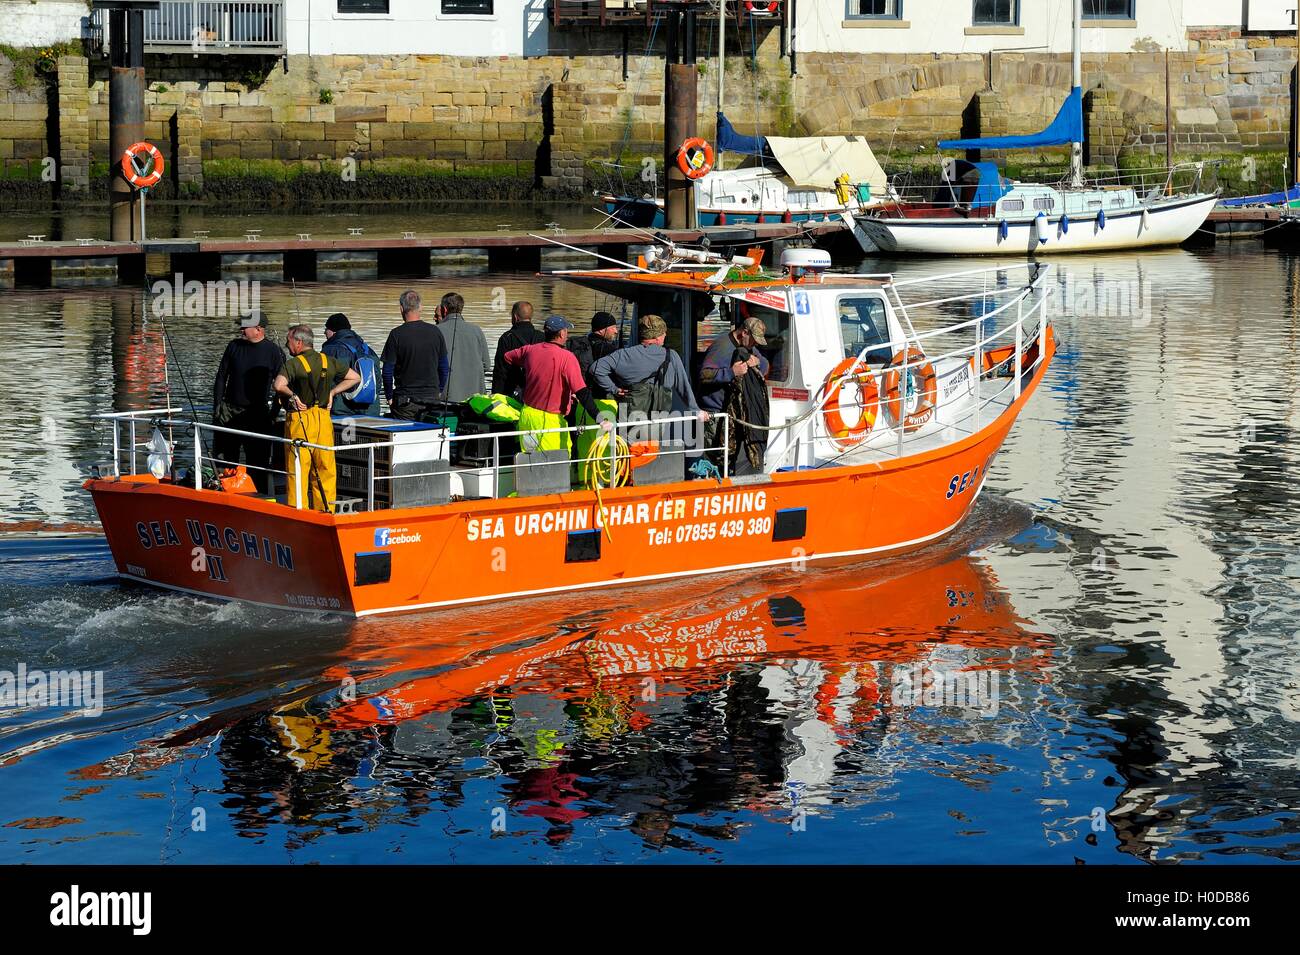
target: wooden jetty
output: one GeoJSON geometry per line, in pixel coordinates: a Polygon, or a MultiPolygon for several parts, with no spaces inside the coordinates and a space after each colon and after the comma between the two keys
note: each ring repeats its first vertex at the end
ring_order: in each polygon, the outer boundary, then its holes
{"type": "MultiPolygon", "coordinates": [[[[265,281],[307,281],[376,278],[386,276],[428,277],[440,265],[458,261],[479,262],[494,271],[539,271],[545,262],[594,261],[554,242],[625,261],[631,247],[649,243],[646,232],[614,228],[593,230],[537,230],[536,234],[500,231],[454,234],[349,235],[316,237],[304,232],[294,238],[264,237],[251,232],[242,237],[157,239],[139,243],[92,240],[48,241],[38,235],[17,243],[0,243],[0,289],[77,287],[87,285],[138,284],[149,278],[184,274],[187,280],[254,278],[265,281]]],[[[655,232],[679,244],[698,244],[706,238],[714,249],[738,248],[757,243],[771,244],[773,259],[786,242],[822,241],[845,230],[839,221],[758,224],[655,232]]]]}

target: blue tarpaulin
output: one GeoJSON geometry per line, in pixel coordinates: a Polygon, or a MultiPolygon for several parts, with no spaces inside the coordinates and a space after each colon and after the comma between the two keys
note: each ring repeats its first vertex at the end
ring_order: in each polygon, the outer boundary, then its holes
{"type": "Polygon", "coordinates": [[[968,168],[973,168],[978,171],[979,177],[978,185],[970,201],[972,208],[981,208],[995,205],[1005,195],[1009,192],[1010,188],[1002,178],[995,163],[989,162],[971,163],[968,168]]]}
{"type": "Polygon", "coordinates": [[[1021,136],[1009,136],[948,140],[939,141],[938,146],[943,149],[1025,149],[1068,144],[1083,141],[1082,108],[1082,88],[1074,87],[1050,125],[1038,133],[1021,136]]]}
{"type": "Polygon", "coordinates": [[[767,153],[765,146],[765,138],[760,136],[747,136],[738,133],[720,110],[716,115],[717,127],[717,150],[749,155],[761,156],[767,153]]]}
{"type": "Polygon", "coordinates": [[[1258,205],[1276,205],[1300,200],[1300,183],[1284,191],[1221,200],[1219,204],[1225,207],[1238,207],[1258,205]]]}

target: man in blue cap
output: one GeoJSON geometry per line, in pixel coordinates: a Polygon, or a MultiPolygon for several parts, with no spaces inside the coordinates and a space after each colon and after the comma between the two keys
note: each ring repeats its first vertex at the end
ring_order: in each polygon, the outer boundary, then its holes
{"type": "Polygon", "coordinates": [[[503,357],[508,366],[521,368],[524,374],[523,407],[519,420],[519,431],[549,432],[521,437],[521,448],[528,452],[559,449],[570,450],[572,446],[571,433],[555,430],[568,427],[566,416],[576,399],[592,421],[599,419],[599,410],[583,377],[577,358],[566,346],[569,331],[575,327],[560,315],[551,315],[543,325],[544,341],[510,350],[503,357]]]}

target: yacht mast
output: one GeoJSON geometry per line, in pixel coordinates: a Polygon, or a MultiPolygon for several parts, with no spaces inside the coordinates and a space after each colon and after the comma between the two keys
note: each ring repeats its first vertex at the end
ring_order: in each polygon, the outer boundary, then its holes
{"type": "MultiPolygon", "coordinates": [[[[718,0],[718,82],[717,113],[721,114],[723,110],[725,77],[725,62],[724,58],[725,50],[726,0],[718,0]]],[[[715,144],[715,160],[714,169],[722,170],[723,152],[719,144],[715,144]]]]}
{"type": "MultiPolygon", "coordinates": [[[[1081,59],[1081,36],[1082,0],[1073,0],[1072,51],[1072,88],[1081,88],[1082,82],[1081,59]]],[[[1083,153],[1082,142],[1072,142],[1071,147],[1071,182],[1074,187],[1083,187],[1083,153]]],[[[1083,105],[1080,101],[1080,112],[1083,105]]]]}

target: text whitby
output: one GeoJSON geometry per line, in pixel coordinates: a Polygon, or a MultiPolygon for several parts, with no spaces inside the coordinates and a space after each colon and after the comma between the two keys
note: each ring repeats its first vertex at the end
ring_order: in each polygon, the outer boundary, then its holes
{"type": "Polygon", "coordinates": [[[672,498],[624,503],[610,502],[602,510],[590,506],[561,508],[543,512],[522,513],[504,517],[471,518],[467,525],[467,540],[473,541],[587,530],[603,527],[622,527],[654,524],[698,518],[760,513],[767,509],[766,490],[701,495],[691,498],[672,498]]]}

